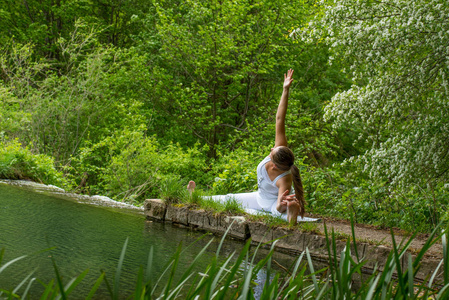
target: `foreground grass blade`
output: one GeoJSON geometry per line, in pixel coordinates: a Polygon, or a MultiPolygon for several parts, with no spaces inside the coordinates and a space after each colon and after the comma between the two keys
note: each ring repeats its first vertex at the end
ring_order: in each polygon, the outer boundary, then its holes
{"type": "Polygon", "coordinates": [[[118,299],[119,291],[120,278],[122,270],[123,264],[124,259],[128,243],[129,238],[126,238],[125,242],[123,246],[121,254],[119,260],[115,276],[114,283],[114,288],[113,299],[118,299]]]}
{"type": "MultiPolygon", "coordinates": [[[[22,256],[21,256],[14,259],[8,262],[4,265],[1,267],[0,268],[0,274],[9,266],[18,261],[28,256],[26,255],[22,256]]],[[[2,253],[3,252],[5,251],[2,248],[2,253]]],[[[3,257],[3,253],[2,254],[3,257]]]]}
{"type": "Polygon", "coordinates": [[[29,282],[23,294],[22,295],[22,299],[27,299],[27,296],[29,291],[31,287],[31,286],[36,279],[34,278],[32,278],[29,282]]]}
{"type": "Polygon", "coordinates": [[[67,298],[64,290],[64,286],[63,285],[61,276],[58,269],[55,261],[52,255],[49,257],[51,257],[52,265],[53,265],[56,276],[57,284],[59,288],[60,293],[60,297],[64,300],[68,299],[67,298]]]}
{"type": "Polygon", "coordinates": [[[228,233],[230,230],[232,226],[236,220],[234,219],[228,227],[221,240],[218,247],[216,252],[216,256],[218,257],[223,243],[224,243],[226,236],[227,238],[228,233]]]}
{"type": "Polygon", "coordinates": [[[17,284],[17,287],[11,292],[14,294],[16,294],[21,287],[25,284],[32,275],[35,272],[30,273],[26,278],[25,276],[25,280],[24,278],[21,283],[20,282],[18,286],[17,284]]]}
{"type": "Polygon", "coordinates": [[[96,291],[97,291],[105,276],[105,274],[106,273],[102,272],[98,279],[96,281],[86,298],[85,300],[91,300],[94,295],[96,291]]]}
{"type": "Polygon", "coordinates": [[[65,295],[68,296],[84,278],[87,274],[90,271],[86,270],[85,271],[81,273],[81,274],[74,278],[66,285],[64,289],[65,291],[65,295]]]}
{"type": "Polygon", "coordinates": [[[306,254],[312,279],[316,294],[319,294],[320,291],[317,280],[315,273],[315,272],[312,261],[308,248],[306,248],[306,254]]]}
{"type": "Polygon", "coordinates": [[[449,284],[449,260],[447,242],[447,237],[445,231],[442,237],[443,254],[443,258],[444,266],[443,273],[444,283],[445,285],[449,284]]]}
{"type": "Polygon", "coordinates": [[[251,240],[248,240],[238,257],[230,271],[229,270],[228,275],[223,285],[223,288],[219,294],[217,298],[220,299],[225,299],[226,294],[237,273],[239,268],[243,261],[251,245],[251,240]]]}

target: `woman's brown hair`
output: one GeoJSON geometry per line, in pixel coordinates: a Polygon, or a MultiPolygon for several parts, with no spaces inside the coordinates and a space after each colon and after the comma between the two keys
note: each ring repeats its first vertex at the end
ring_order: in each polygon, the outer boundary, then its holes
{"type": "Polygon", "coordinates": [[[299,215],[304,218],[305,210],[305,206],[304,191],[300,174],[299,170],[294,164],[295,157],[292,151],[288,147],[284,146],[280,146],[272,153],[272,160],[275,165],[281,170],[285,170],[286,171],[290,170],[293,178],[293,184],[295,192],[295,196],[299,203],[299,215]]]}

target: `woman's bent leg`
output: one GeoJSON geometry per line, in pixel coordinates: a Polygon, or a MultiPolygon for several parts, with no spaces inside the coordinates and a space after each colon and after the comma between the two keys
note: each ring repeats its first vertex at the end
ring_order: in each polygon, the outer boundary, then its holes
{"type": "Polygon", "coordinates": [[[257,200],[257,196],[258,192],[252,192],[248,193],[244,193],[232,194],[227,194],[228,200],[233,199],[237,200],[246,209],[253,209],[258,210],[262,209],[258,203],[257,200]]]}
{"type": "Polygon", "coordinates": [[[206,196],[203,198],[210,199],[211,199],[218,202],[224,203],[233,199],[234,199],[239,203],[242,205],[245,210],[249,209],[250,210],[258,210],[262,209],[259,205],[257,201],[257,196],[258,192],[252,192],[250,193],[244,193],[232,194],[222,195],[206,196]]]}

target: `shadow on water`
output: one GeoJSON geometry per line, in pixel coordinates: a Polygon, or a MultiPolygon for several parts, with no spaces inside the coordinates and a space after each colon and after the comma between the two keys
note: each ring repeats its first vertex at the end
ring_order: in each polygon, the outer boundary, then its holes
{"type": "MultiPolygon", "coordinates": [[[[87,269],[89,273],[71,296],[71,300],[78,295],[85,295],[103,270],[112,281],[119,257],[125,240],[129,238],[120,284],[120,289],[123,295],[130,295],[135,287],[139,266],[146,266],[149,250],[153,246],[154,256],[153,274],[156,278],[164,269],[180,243],[187,249],[183,253],[179,272],[183,271],[183,265],[187,266],[214,236],[190,230],[156,222],[146,221],[141,210],[113,207],[117,204],[106,201],[88,201],[84,198],[68,197],[64,194],[38,190],[28,187],[18,187],[0,183],[0,247],[5,249],[4,263],[22,255],[29,255],[0,274],[0,283],[2,288],[11,288],[31,273],[43,283],[48,283],[56,276],[50,258],[54,258],[63,278],[67,281],[87,269]],[[53,250],[41,251],[55,246],[53,250]]],[[[229,239],[221,249],[221,256],[225,259],[234,251],[239,252],[243,247],[243,243],[229,239]]],[[[207,266],[215,253],[221,238],[216,237],[198,266],[207,266]]],[[[288,269],[294,261],[294,257],[276,252],[273,259],[288,269]]],[[[32,287],[32,297],[41,294],[44,288],[42,284],[36,283],[32,287]]],[[[107,290],[103,284],[97,293],[99,299],[106,298],[107,290]]],[[[263,271],[257,276],[261,287],[265,279],[263,271]]],[[[267,251],[261,250],[259,255],[262,259],[267,251]]]]}

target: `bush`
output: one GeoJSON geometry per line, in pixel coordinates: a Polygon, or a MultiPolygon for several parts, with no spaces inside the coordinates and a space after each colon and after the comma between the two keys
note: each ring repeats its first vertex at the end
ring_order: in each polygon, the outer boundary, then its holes
{"type": "Polygon", "coordinates": [[[214,194],[221,194],[245,192],[257,190],[257,165],[263,157],[259,153],[251,152],[240,148],[225,154],[220,154],[220,156],[213,164],[212,172],[214,175],[214,181],[212,187],[214,194]]]}
{"type": "Polygon", "coordinates": [[[0,141],[0,178],[5,179],[22,179],[35,181],[40,183],[57,185],[60,186],[65,186],[66,182],[62,174],[55,169],[53,157],[41,154],[33,155],[28,148],[21,145],[18,140],[13,140],[11,141],[0,141]]]}
{"type": "Polygon", "coordinates": [[[194,180],[203,185],[212,178],[207,173],[208,166],[204,152],[196,146],[185,150],[176,144],[170,143],[166,146],[162,147],[155,136],[147,136],[141,131],[125,129],[92,146],[83,148],[80,155],[72,160],[72,165],[70,171],[76,178],[85,172],[90,180],[87,188],[89,192],[102,193],[119,200],[131,202],[141,202],[146,198],[155,198],[161,196],[171,198],[175,197],[171,193],[180,187],[173,189],[174,182],[185,189],[189,180],[194,180]]]}

